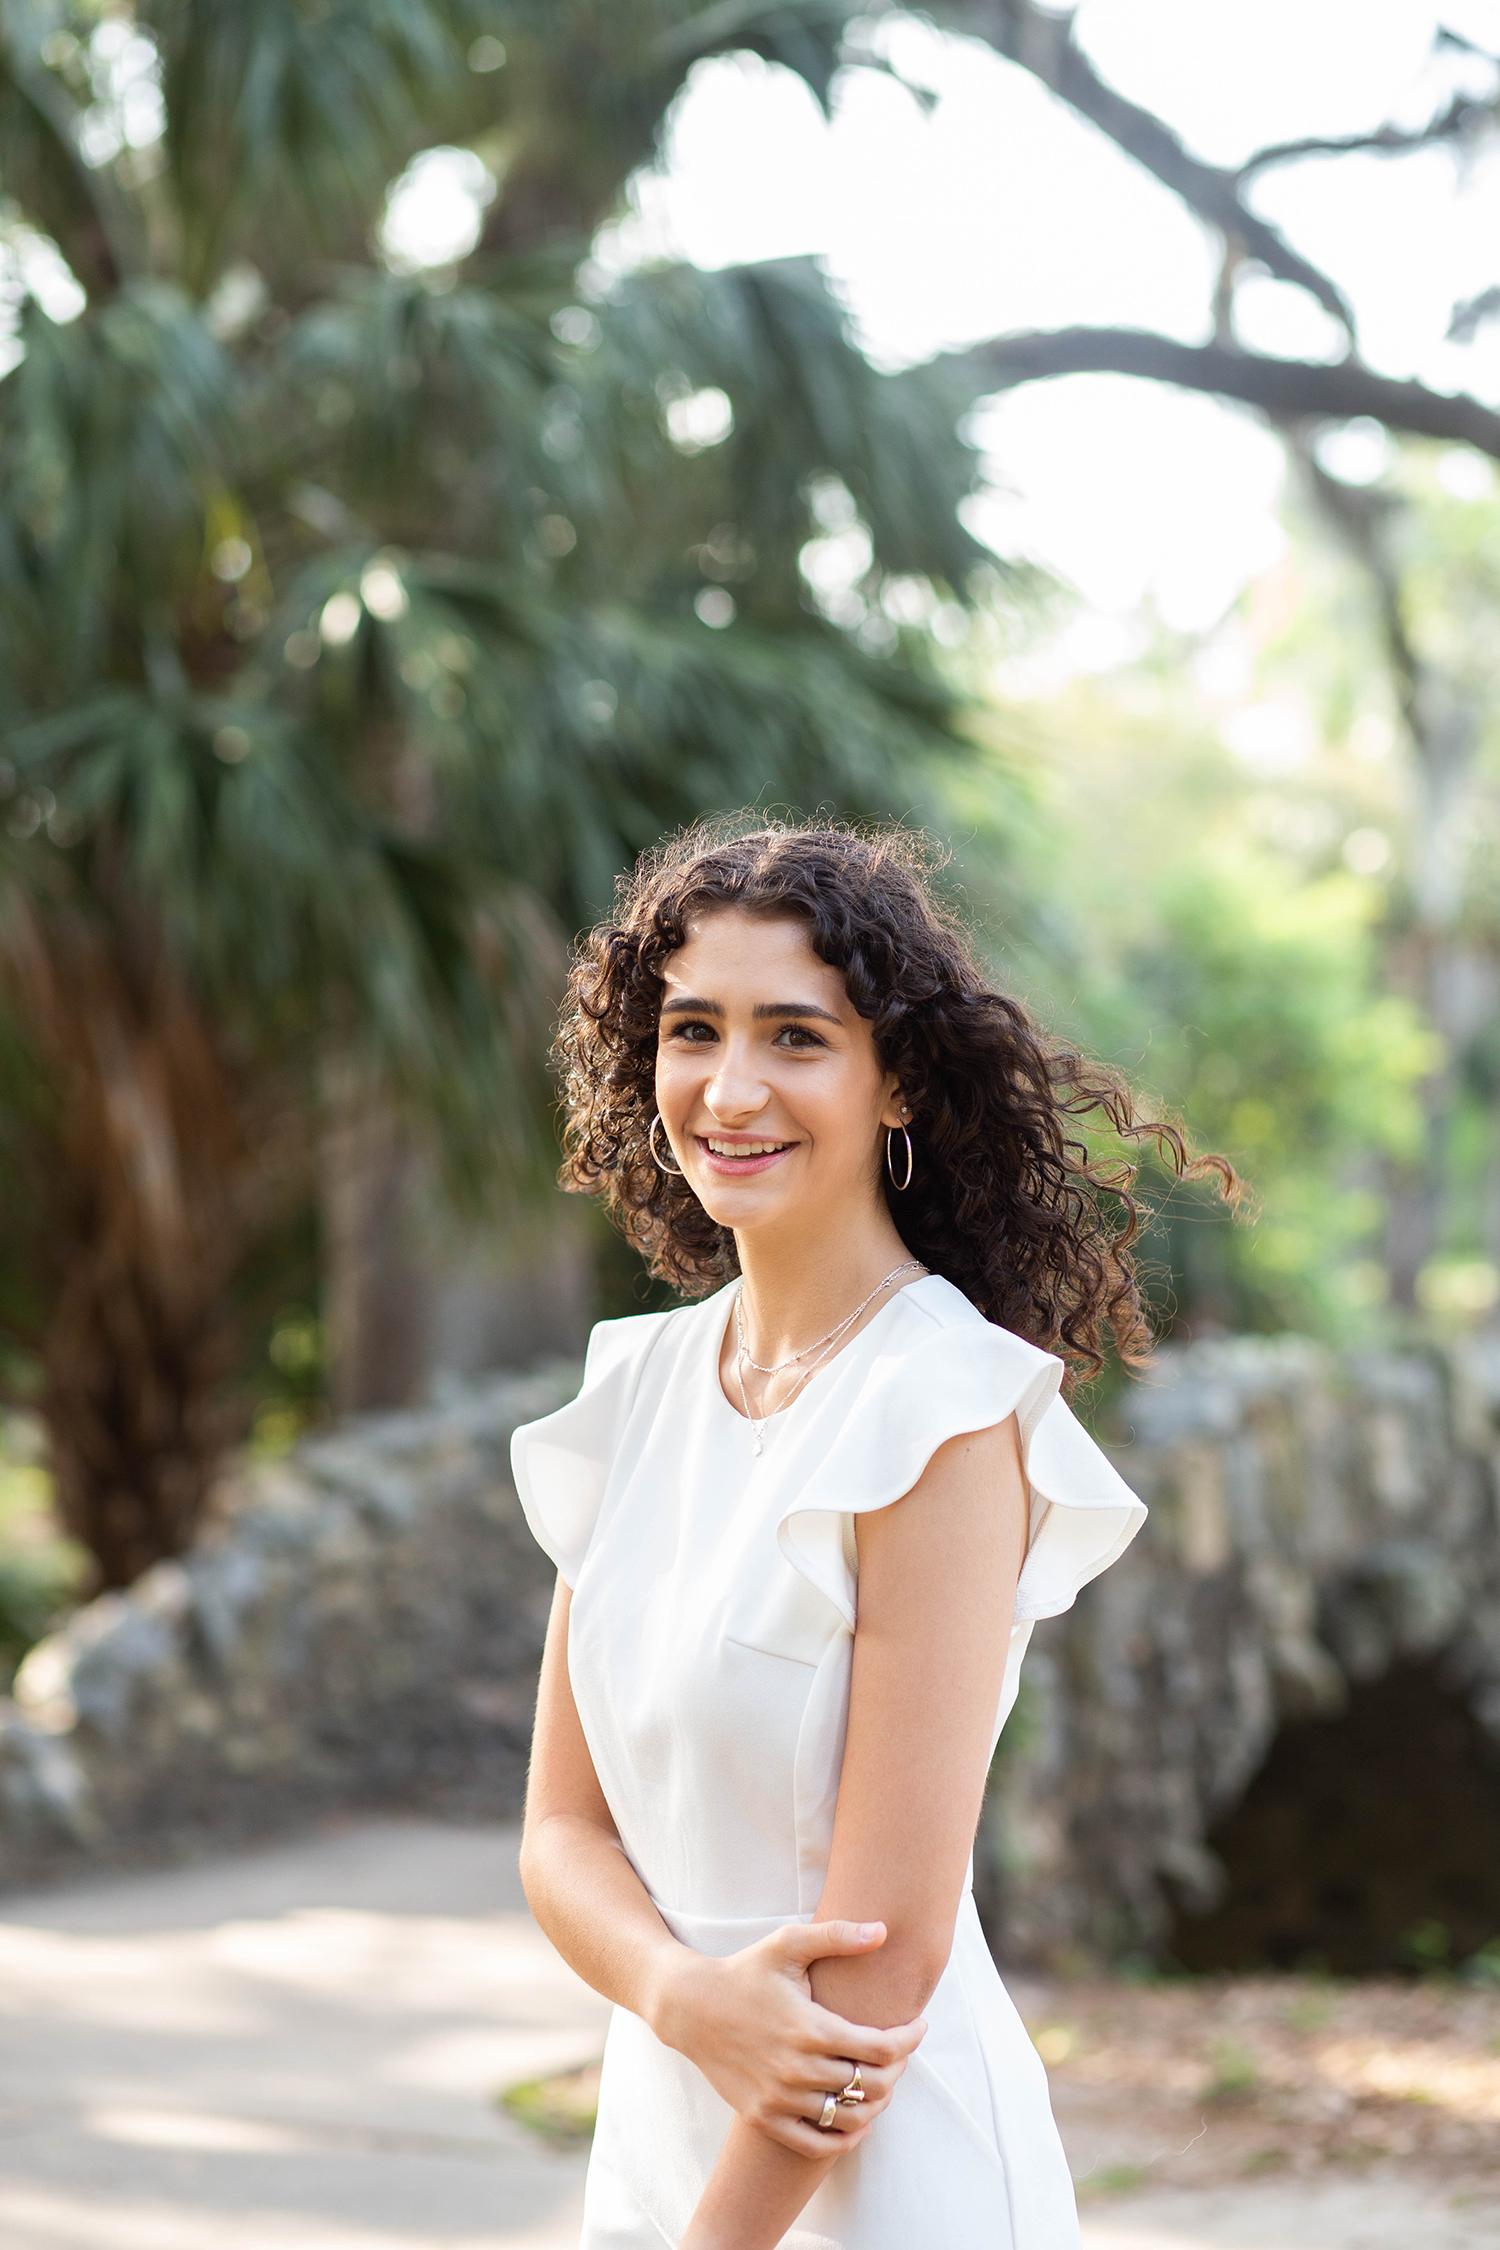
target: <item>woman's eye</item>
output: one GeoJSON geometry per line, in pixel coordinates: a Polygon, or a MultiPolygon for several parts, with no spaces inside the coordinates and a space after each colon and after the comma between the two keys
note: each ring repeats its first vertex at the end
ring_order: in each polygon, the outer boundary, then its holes
{"type": "MultiPolygon", "coordinates": [[[[705,1020],[674,1021],[663,1035],[670,1043],[707,1044],[717,1042],[719,1035],[714,1025],[705,1020]]],[[[817,1033],[803,1025],[789,1024],[780,1027],[772,1044],[785,1048],[820,1049],[827,1044],[817,1033]]]]}

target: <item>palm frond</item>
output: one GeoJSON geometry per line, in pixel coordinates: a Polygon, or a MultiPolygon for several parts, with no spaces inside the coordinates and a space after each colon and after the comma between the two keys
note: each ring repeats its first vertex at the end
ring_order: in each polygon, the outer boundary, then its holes
{"type": "MultiPolygon", "coordinates": [[[[401,614],[383,619],[367,613],[349,641],[326,648],[296,689],[325,746],[341,745],[352,785],[398,803],[404,775],[422,774],[421,817],[440,834],[463,838],[484,863],[533,888],[573,927],[606,906],[617,869],[664,829],[747,799],[807,810],[830,805],[865,816],[926,802],[934,758],[961,756],[951,692],[920,668],[864,657],[845,635],[802,613],[796,629],[710,631],[687,608],[650,615],[621,602],[560,606],[522,574],[438,551],[404,558],[401,614]],[[383,739],[403,745],[411,764],[393,772],[372,761],[372,745],[383,739]]],[[[288,612],[315,605],[330,586],[331,557],[307,566],[288,612]]],[[[356,550],[339,559],[339,586],[357,589],[362,559],[356,550]]]]}
{"type": "Polygon", "coordinates": [[[979,456],[961,434],[961,421],[974,395],[929,367],[893,375],[875,370],[849,334],[847,318],[813,260],[797,259],[707,273],[683,266],[647,270],[624,279],[601,312],[613,381],[638,398],[653,398],[658,386],[678,375],[688,386],[721,388],[734,408],[734,428],[713,462],[737,520],[758,551],[792,555],[807,533],[806,483],[819,469],[838,476],[850,490],[871,532],[882,569],[930,576],[961,592],[976,565],[994,560],[965,530],[956,510],[975,483],[979,456]]]}
{"type": "Polygon", "coordinates": [[[113,657],[144,669],[151,639],[165,650],[176,632],[178,606],[203,570],[204,516],[231,477],[237,382],[233,368],[186,295],[168,283],[147,279],[132,282],[86,319],[60,325],[29,303],[20,329],[25,355],[0,388],[0,629],[23,669],[8,685],[33,704],[69,694],[113,657]]]}
{"type": "Polygon", "coordinates": [[[557,379],[557,346],[546,319],[564,291],[557,286],[541,307],[533,305],[535,277],[525,275],[519,292],[471,285],[436,294],[422,279],[356,271],[294,324],[261,379],[258,405],[273,448],[299,442],[355,507],[366,509],[389,539],[425,535],[435,513],[450,513],[454,533],[481,536],[465,500],[483,494],[489,538],[504,540],[508,526],[525,516],[524,494],[550,467],[544,448],[548,399],[557,379]]]}
{"type": "Polygon", "coordinates": [[[332,0],[313,11],[293,0],[178,0],[148,0],[141,12],[160,46],[168,120],[167,161],[184,227],[183,268],[188,287],[201,292],[224,259],[236,225],[260,198],[288,205],[314,240],[330,241],[352,214],[369,221],[392,169],[418,133],[424,108],[462,82],[464,50],[480,26],[483,11],[471,0],[332,0]]]}
{"type": "Polygon", "coordinates": [[[57,243],[86,290],[96,298],[110,294],[128,274],[141,271],[144,261],[144,233],[139,217],[106,169],[88,165],[80,150],[77,128],[84,105],[43,59],[41,45],[51,26],[48,12],[23,0],[7,0],[0,8],[0,186],[57,243]]]}
{"type": "Polygon", "coordinates": [[[26,838],[7,837],[5,877],[13,896],[92,899],[106,916],[138,912],[129,901],[149,901],[149,919],[203,1006],[251,1047],[310,1053],[329,1038],[354,1050],[420,1107],[467,1120],[469,1160],[477,1146],[509,1174],[534,1174],[546,1151],[540,1062],[565,948],[531,890],[447,844],[404,836],[344,784],[315,730],[271,706],[192,697],[165,708],[143,691],[118,690],[9,735],[6,747],[26,789],[44,791],[55,810],[26,838]],[[228,764],[212,748],[230,729],[237,756],[228,764]],[[488,1101],[502,1083],[513,1093],[497,1110],[488,1101]]]}
{"type": "Polygon", "coordinates": [[[826,112],[829,106],[832,79],[840,61],[851,10],[837,0],[711,0],[659,37],[658,52],[673,63],[690,62],[714,53],[736,50],[752,52],[795,72],[804,79],[826,112]]]}

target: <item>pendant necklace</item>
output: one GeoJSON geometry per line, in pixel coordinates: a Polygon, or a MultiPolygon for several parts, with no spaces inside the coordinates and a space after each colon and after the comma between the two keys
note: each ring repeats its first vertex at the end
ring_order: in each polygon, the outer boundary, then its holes
{"type": "Polygon", "coordinates": [[[773,1411],[785,1411],[797,1394],[832,1352],[873,1300],[903,1275],[924,1270],[920,1260],[909,1259],[886,1275],[853,1312],[826,1334],[787,1359],[766,1367],[752,1359],[747,1348],[743,1320],[743,1280],[735,1297],[736,1371],[745,1418],[752,1430],[755,1456],[759,1457],[763,1451],[765,1429],[773,1411]],[[811,1359],[811,1364],[803,1367],[782,1405],[757,1419],[750,1411],[745,1380],[746,1366],[769,1378],[811,1359]]]}

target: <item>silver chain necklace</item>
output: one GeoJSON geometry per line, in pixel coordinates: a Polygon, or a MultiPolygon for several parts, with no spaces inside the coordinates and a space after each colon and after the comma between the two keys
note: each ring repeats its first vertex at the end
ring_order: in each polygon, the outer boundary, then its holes
{"type": "Polygon", "coordinates": [[[827,1334],[784,1361],[764,1367],[749,1356],[743,1322],[743,1280],[735,1298],[736,1372],[746,1421],[751,1425],[756,1456],[762,1453],[766,1425],[773,1411],[785,1411],[797,1394],[878,1295],[904,1274],[923,1271],[921,1260],[912,1259],[902,1263],[883,1278],[855,1310],[827,1334]],[[803,1369],[779,1409],[769,1409],[758,1419],[750,1412],[745,1377],[746,1366],[770,1378],[816,1355],[811,1364],[803,1369]]]}
{"type": "Polygon", "coordinates": [[[743,1280],[736,1298],[736,1316],[737,1336],[744,1362],[756,1372],[770,1376],[785,1371],[838,1337],[854,1322],[879,1293],[906,1272],[921,1270],[921,1261],[912,1258],[891,1271],[854,1311],[831,1330],[782,1362],[765,1365],[754,1360],[745,1344],[742,1316],[743,1280]]]}

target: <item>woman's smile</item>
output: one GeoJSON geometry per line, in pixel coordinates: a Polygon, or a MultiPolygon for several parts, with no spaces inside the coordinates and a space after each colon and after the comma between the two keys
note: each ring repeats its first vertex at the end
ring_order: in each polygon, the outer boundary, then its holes
{"type": "Polygon", "coordinates": [[[767,1170],[798,1145],[798,1141],[763,1138],[742,1138],[718,1134],[699,1134],[694,1136],[707,1168],[724,1177],[744,1177],[767,1170]]]}

